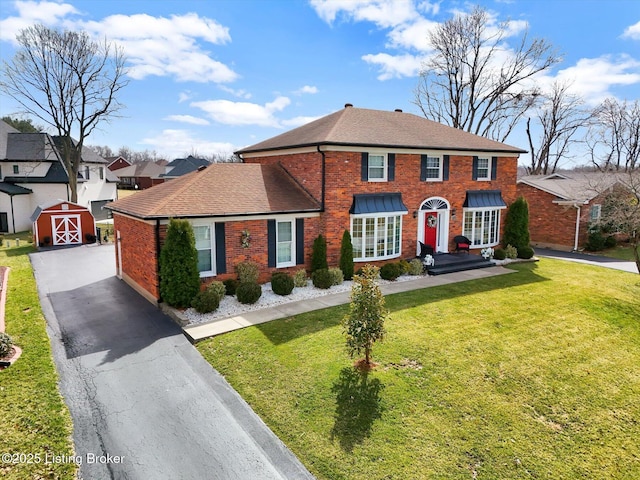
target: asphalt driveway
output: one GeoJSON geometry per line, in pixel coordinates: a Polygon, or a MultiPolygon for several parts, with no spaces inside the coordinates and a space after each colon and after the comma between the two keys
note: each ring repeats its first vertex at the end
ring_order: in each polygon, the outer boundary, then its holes
{"type": "Polygon", "coordinates": [[[170,319],[116,277],[113,245],[94,245],[32,253],[31,257],[44,314],[47,319],[54,357],[60,376],[61,390],[73,418],[75,451],[81,465],[80,474],[83,479],[304,479],[313,477],[228,384],[199,354],[170,319]]]}

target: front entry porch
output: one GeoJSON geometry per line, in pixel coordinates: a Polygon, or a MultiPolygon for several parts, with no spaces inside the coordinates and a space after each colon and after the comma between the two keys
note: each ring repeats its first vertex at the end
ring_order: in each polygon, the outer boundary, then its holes
{"type": "Polygon", "coordinates": [[[482,256],[465,253],[435,253],[433,256],[434,264],[426,267],[426,272],[430,275],[437,275],[462,271],[476,269],[491,267],[496,265],[492,261],[484,259],[482,256]]]}

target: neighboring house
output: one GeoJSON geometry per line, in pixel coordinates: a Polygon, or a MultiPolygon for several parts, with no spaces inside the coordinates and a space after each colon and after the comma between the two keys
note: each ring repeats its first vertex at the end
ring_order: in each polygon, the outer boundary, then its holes
{"type": "Polygon", "coordinates": [[[116,170],[131,166],[132,164],[125,158],[121,156],[115,157],[107,157],[106,159],[108,162],[107,168],[112,171],[116,171],[116,170]]]}
{"type": "Polygon", "coordinates": [[[187,158],[181,158],[175,159],[166,165],[164,173],[159,176],[167,180],[179,177],[197,170],[210,164],[209,160],[192,157],[190,154],[187,158]]]}
{"type": "Polygon", "coordinates": [[[499,245],[505,206],[515,200],[517,161],[523,150],[440,124],[412,114],[354,108],[347,103],[344,109],[278,136],[236,152],[245,163],[215,164],[111,204],[119,247],[117,251],[117,273],[152,301],[159,300],[158,259],[169,218],[190,218],[195,233],[202,279],[223,279],[233,275],[235,265],[244,260],[254,260],[260,267],[262,281],[275,269],[287,271],[309,267],[313,241],[321,233],[326,239],[329,266],[337,266],[343,232],[351,231],[355,262],[360,265],[414,257],[420,250],[419,242],[431,244],[437,252],[447,252],[453,248],[453,236],[463,234],[470,238],[472,250],[499,245]]]}
{"type": "Polygon", "coordinates": [[[589,224],[600,220],[602,199],[602,193],[615,184],[618,179],[615,174],[595,172],[569,172],[546,175],[532,175],[519,178],[517,184],[517,194],[525,198],[529,205],[529,225],[531,244],[535,247],[551,248],[570,251],[582,249],[587,242],[589,224]]]}
{"type": "MultiPolygon", "coordinates": [[[[69,177],[62,161],[56,137],[43,133],[22,133],[0,120],[0,232],[13,233],[32,229],[31,216],[39,206],[47,205],[56,200],[69,200],[71,196],[68,184],[69,177]]],[[[106,167],[107,162],[88,148],[84,148],[82,154],[82,162],[78,177],[78,204],[89,209],[96,218],[106,218],[109,213],[101,208],[116,198],[116,179],[106,167]]]]}
{"type": "Polygon", "coordinates": [[[118,178],[120,188],[127,189],[146,189],[165,181],[163,175],[166,171],[165,166],[152,161],[142,161],[119,169],[113,172],[118,178]]]}

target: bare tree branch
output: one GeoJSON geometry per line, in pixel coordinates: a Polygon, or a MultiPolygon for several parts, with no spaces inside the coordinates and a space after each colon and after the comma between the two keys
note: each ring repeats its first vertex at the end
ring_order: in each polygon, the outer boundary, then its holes
{"type": "Polygon", "coordinates": [[[63,161],[68,173],[72,200],[77,202],[77,178],[81,161],[81,154],[85,139],[102,120],[107,121],[123,107],[117,100],[117,94],[129,83],[123,78],[126,73],[123,50],[106,42],[93,42],[86,32],[58,31],[39,24],[22,30],[17,37],[19,48],[11,62],[3,62],[0,89],[19,103],[25,111],[51,126],[60,138],[63,161]]]}

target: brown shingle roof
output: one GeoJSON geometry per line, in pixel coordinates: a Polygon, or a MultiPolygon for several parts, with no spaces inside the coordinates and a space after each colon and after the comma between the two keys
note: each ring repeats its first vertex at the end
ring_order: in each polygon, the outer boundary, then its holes
{"type": "Polygon", "coordinates": [[[302,126],[254,145],[238,150],[237,154],[319,145],[344,145],[428,149],[524,153],[527,151],[502,143],[498,142],[438,123],[413,114],[396,111],[386,111],[356,108],[347,106],[343,109],[302,126]]]}
{"type": "Polygon", "coordinates": [[[153,187],[107,205],[108,209],[141,218],[200,217],[316,211],[320,210],[319,204],[290,177],[280,166],[255,164],[222,163],[211,165],[203,169],[153,187]]]}

